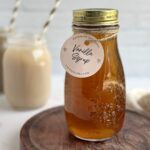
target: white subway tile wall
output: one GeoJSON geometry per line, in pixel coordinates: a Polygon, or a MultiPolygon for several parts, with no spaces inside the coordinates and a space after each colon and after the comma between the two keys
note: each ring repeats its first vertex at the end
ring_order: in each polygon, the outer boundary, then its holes
{"type": "MultiPolygon", "coordinates": [[[[79,8],[104,8],[106,7],[111,8],[115,8],[119,9],[120,13],[120,26],[119,39],[118,37],[119,43],[119,47],[125,71],[127,77],[145,77],[145,78],[150,76],[150,0],[102,0],[62,0],[62,3],[51,25],[50,24],[50,29],[47,35],[48,42],[49,46],[49,50],[51,51],[53,60],[53,74],[63,74],[64,71],[60,63],[59,55],[61,47],[63,43],[72,33],[71,25],[72,21],[72,10],[79,8]]],[[[48,15],[51,8],[54,3],[54,0],[21,0],[23,1],[17,21],[17,29],[21,31],[32,32],[34,33],[42,31],[42,26],[48,15]]],[[[12,8],[15,0],[0,0],[0,27],[8,25],[11,15],[12,8]]]]}

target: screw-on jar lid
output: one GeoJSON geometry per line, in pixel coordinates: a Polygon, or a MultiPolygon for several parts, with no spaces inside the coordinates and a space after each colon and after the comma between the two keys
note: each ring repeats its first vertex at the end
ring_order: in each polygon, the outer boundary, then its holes
{"type": "Polygon", "coordinates": [[[107,9],[103,8],[105,9],[82,9],[74,10],[73,13],[73,23],[74,25],[85,26],[103,26],[118,25],[118,10],[114,9],[107,9]]]}

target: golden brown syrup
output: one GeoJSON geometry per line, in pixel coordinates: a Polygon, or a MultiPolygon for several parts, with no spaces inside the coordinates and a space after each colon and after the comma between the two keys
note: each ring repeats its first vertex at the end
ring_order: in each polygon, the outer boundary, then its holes
{"type": "MultiPolygon", "coordinates": [[[[65,87],[65,112],[68,125],[70,132],[74,135],[81,138],[86,139],[93,140],[109,138],[118,132],[121,128],[124,120],[125,108],[125,82],[123,69],[118,51],[116,37],[106,41],[101,42],[103,46],[105,55],[104,62],[102,66],[98,72],[92,76],[85,78],[77,78],[70,75],[66,72],[65,87]]],[[[107,34],[103,35],[99,33],[90,33],[99,39],[109,35],[107,34]]]]}

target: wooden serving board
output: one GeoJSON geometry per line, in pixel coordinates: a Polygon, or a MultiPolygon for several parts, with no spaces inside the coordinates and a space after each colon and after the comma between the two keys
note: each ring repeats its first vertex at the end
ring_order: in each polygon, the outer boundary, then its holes
{"type": "Polygon", "coordinates": [[[149,114],[141,114],[136,112],[128,111],[127,110],[125,122],[123,129],[115,136],[112,139],[105,142],[87,142],[76,139],[76,138],[69,134],[67,129],[66,124],[63,107],[55,107],[57,108],[50,109],[43,112],[35,116],[28,121],[23,127],[21,131],[20,136],[21,150],[150,150],[150,118],[149,114]]]}

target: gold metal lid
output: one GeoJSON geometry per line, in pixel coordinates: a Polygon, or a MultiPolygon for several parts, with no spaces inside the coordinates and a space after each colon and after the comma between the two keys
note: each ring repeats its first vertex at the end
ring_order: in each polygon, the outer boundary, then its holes
{"type": "Polygon", "coordinates": [[[118,25],[119,21],[118,20],[118,10],[114,9],[77,9],[79,10],[74,10],[73,13],[73,23],[74,25],[91,26],[103,26],[118,25]]]}

